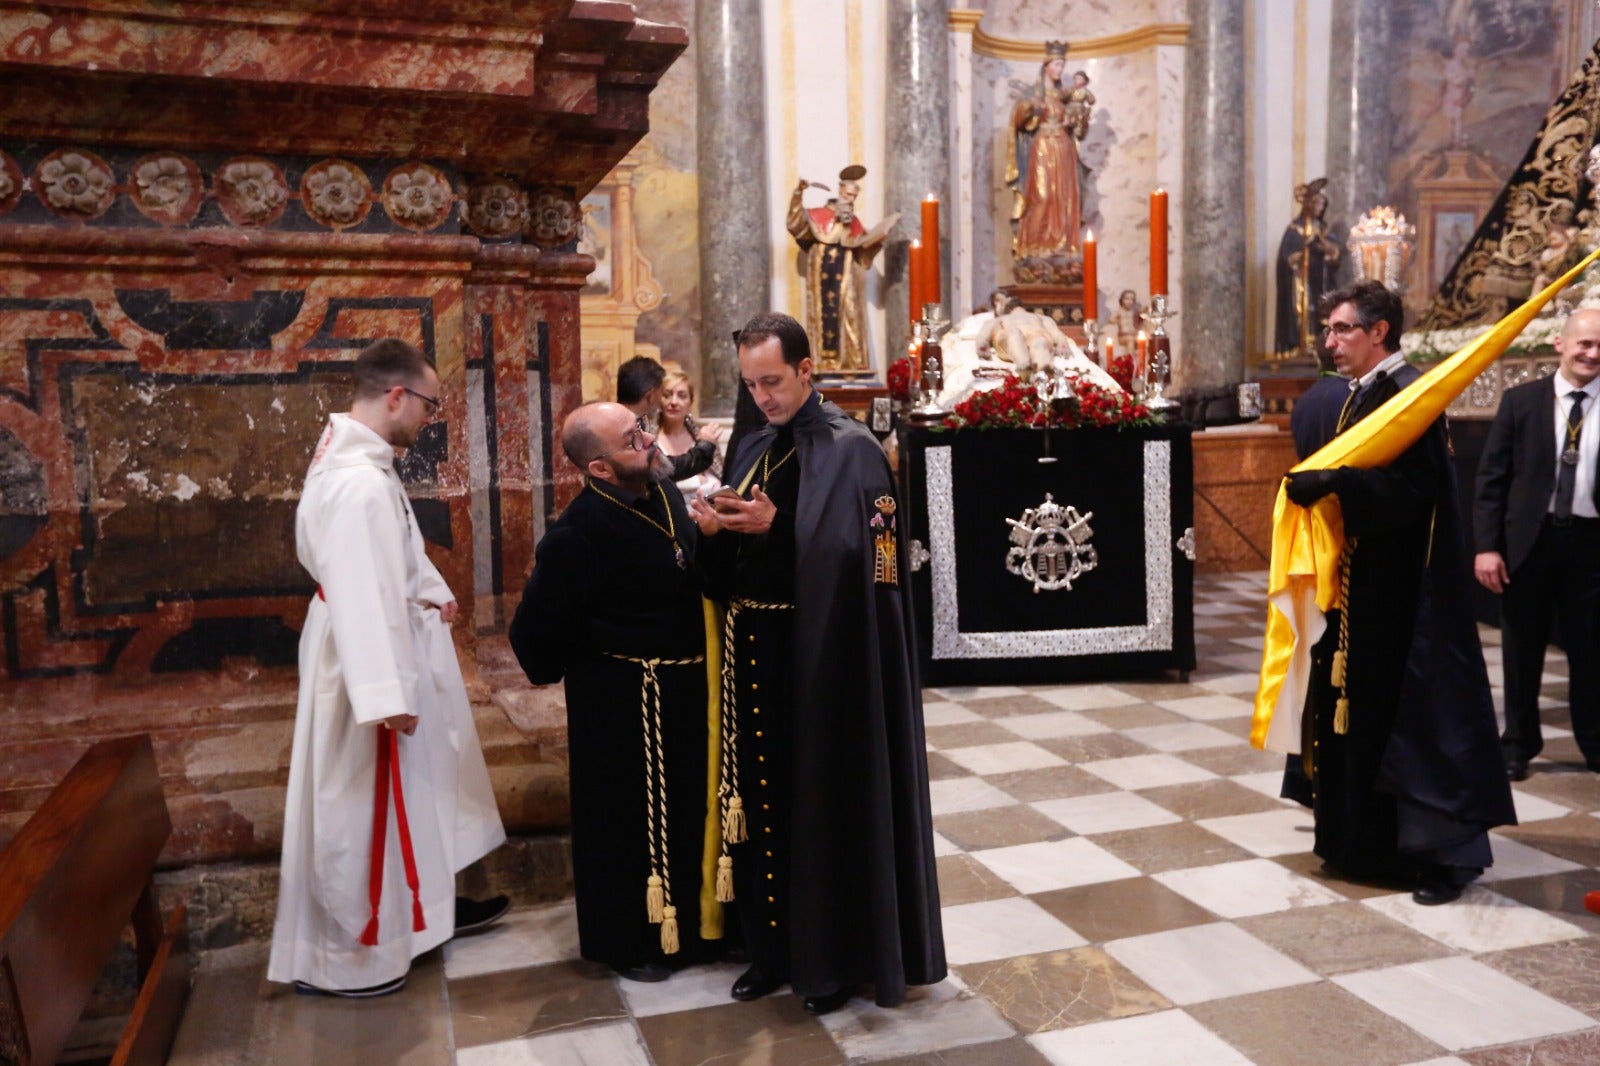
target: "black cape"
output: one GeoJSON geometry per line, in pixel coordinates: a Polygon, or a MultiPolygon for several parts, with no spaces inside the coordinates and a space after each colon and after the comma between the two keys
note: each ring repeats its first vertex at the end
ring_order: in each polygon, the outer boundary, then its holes
{"type": "MultiPolygon", "coordinates": [[[[510,644],[529,679],[538,685],[566,681],[574,884],[581,953],[584,958],[621,967],[661,960],[660,927],[646,921],[646,882],[650,872],[649,810],[641,702],[643,667],[615,655],[644,659],[692,659],[705,653],[705,632],[700,579],[694,567],[697,530],[676,487],[661,483],[688,568],[678,567],[667,535],[587,484],[537,545],[535,566],[509,629],[510,644]]],[[[683,959],[697,956],[702,852],[707,793],[707,723],[706,667],[702,664],[659,666],[669,877],[683,959]]],[[[661,521],[659,494],[652,488],[652,516],[661,521]]]]}
{"type": "MultiPolygon", "coordinates": [[[[868,429],[830,402],[808,403],[792,420],[800,481],[795,527],[794,695],[791,978],[796,987],[828,988],[872,982],[880,1006],[903,1002],[908,984],[936,984],[947,972],[933,850],[924,726],[909,604],[902,588],[874,581],[873,521],[879,497],[896,497],[888,460],[868,429]]],[[[767,425],[749,435],[731,464],[730,485],[742,485],[777,433],[767,425]]],[[[896,538],[900,578],[909,577],[904,542],[896,538]]]]}
{"type": "MultiPolygon", "coordinates": [[[[1347,679],[1351,726],[1348,735],[1334,736],[1329,728],[1336,693],[1329,678],[1332,651],[1338,646],[1338,615],[1330,612],[1328,632],[1313,651],[1312,697],[1318,738],[1316,854],[1352,875],[1409,876],[1419,861],[1466,867],[1488,865],[1487,829],[1516,821],[1500,750],[1488,679],[1470,601],[1471,577],[1446,426],[1441,417],[1391,465],[1373,469],[1340,468],[1336,481],[1346,539],[1356,541],[1349,565],[1349,648],[1347,679]]],[[[1414,367],[1405,366],[1367,388],[1352,405],[1352,422],[1363,418],[1420,375],[1414,367]]]]}

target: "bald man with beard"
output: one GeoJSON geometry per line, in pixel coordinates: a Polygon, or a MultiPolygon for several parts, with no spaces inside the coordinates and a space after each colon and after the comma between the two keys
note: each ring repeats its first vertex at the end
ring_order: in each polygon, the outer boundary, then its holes
{"type": "Polygon", "coordinates": [[[705,940],[721,938],[721,913],[713,895],[702,896],[708,798],[706,641],[700,578],[694,565],[699,533],[670,477],[670,465],[641,419],[619,404],[601,402],[577,408],[562,425],[562,449],[585,477],[585,486],[537,545],[535,566],[508,633],[511,645],[531,682],[542,685],[564,681],[567,707],[574,881],[581,955],[636,981],[665,981],[676,965],[699,957],[705,940]]]}
{"type": "Polygon", "coordinates": [[[1554,345],[1560,360],[1557,374],[1507,390],[1492,424],[1478,472],[1474,520],[1476,547],[1474,573],[1480,584],[1501,596],[1505,709],[1505,726],[1501,741],[1508,778],[1521,781],[1544,745],[1538,703],[1545,654],[1553,619],[1558,619],[1569,666],[1569,700],[1573,734],[1589,770],[1600,772],[1600,590],[1600,487],[1595,470],[1600,451],[1600,416],[1594,413],[1600,394],[1600,310],[1586,309],[1571,313],[1554,345]]]}

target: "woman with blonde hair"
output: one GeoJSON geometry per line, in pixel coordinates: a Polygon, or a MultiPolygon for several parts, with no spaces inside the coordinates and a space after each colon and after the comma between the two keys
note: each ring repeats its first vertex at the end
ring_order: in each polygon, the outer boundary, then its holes
{"type": "Polygon", "coordinates": [[[720,470],[720,458],[717,453],[716,443],[721,434],[717,426],[697,426],[692,413],[695,400],[694,388],[688,376],[681,370],[669,369],[663,378],[661,390],[658,444],[663,453],[671,457],[693,454],[693,460],[675,465],[675,473],[684,474],[675,482],[686,498],[696,494],[709,494],[722,485],[716,475],[720,470]]]}

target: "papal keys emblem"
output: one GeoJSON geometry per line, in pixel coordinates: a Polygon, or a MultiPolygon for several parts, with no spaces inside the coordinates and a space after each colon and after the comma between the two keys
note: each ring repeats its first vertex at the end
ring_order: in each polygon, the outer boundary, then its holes
{"type": "Polygon", "coordinates": [[[1012,545],[1005,558],[1005,569],[1033,583],[1033,591],[1071,589],[1075,580],[1098,567],[1097,551],[1090,543],[1092,531],[1089,525],[1093,512],[1080,515],[1074,507],[1057,504],[1048,492],[1042,505],[1024,510],[1020,519],[1005,519],[1011,527],[1010,541],[1012,545]]]}

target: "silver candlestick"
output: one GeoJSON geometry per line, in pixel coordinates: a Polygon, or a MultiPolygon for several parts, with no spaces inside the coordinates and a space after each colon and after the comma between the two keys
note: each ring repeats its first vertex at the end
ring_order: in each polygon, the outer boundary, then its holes
{"type": "Polygon", "coordinates": [[[1108,370],[1111,368],[1104,365],[1101,344],[1102,331],[1097,318],[1089,318],[1084,323],[1083,327],[1087,343],[1090,347],[1089,356],[1090,360],[1108,370]]]}
{"type": "Polygon", "coordinates": [[[951,413],[940,405],[939,398],[944,389],[944,375],[941,339],[950,324],[940,304],[930,303],[924,305],[922,318],[919,324],[922,332],[920,389],[921,401],[910,413],[912,420],[923,423],[942,421],[951,413]]]}
{"type": "Polygon", "coordinates": [[[1172,381],[1172,343],[1164,325],[1166,320],[1175,316],[1177,312],[1168,310],[1167,294],[1153,294],[1151,300],[1152,306],[1145,316],[1152,324],[1148,342],[1145,375],[1145,394],[1142,402],[1152,413],[1163,416],[1169,414],[1180,405],[1163,394],[1172,381]]]}

